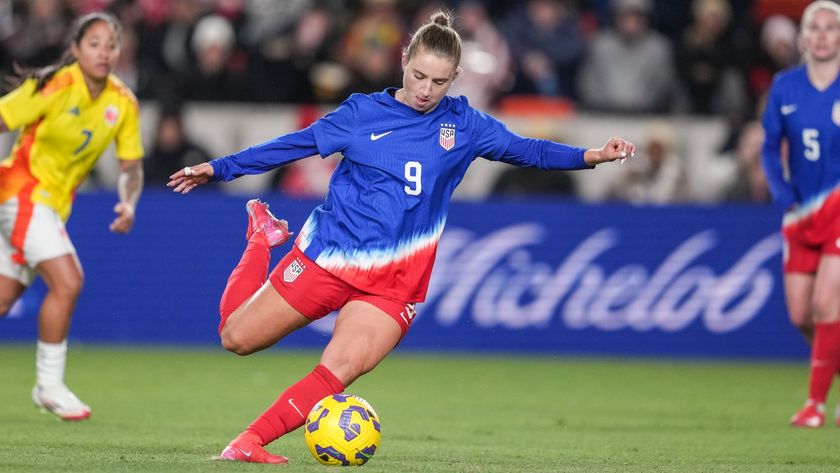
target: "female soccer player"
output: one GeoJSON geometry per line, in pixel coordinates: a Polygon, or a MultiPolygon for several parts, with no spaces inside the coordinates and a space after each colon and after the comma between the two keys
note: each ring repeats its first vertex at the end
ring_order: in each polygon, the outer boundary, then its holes
{"type": "Polygon", "coordinates": [[[787,304],[791,320],[809,341],[813,339],[809,393],[805,406],[791,418],[791,425],[799,427],[821,427],[824,422],[824,403],[834,375],[840,365],[840,160],[837,155],[840,144],[840,82],[837,75],[840,70],[840,6],[830,1],[815,1],[804,10],[801,25],[801,44],[804,54],[804,64],[779,73],[774,79],[763,116],[763,124],[766,134],[762,152],[762,161],[774,200],[786,209],[782,224],[782,232],[785,240],[784,283],[787,304]],[[789,151],[787,159],[789,178],[785,178],[780,150],[782,139],[786,140],[789,151]]]}
{"type": "Polygon", "coordinates": [[[333,175],[327,200],[313,211],[301,230],[294,245],[265,282],[269,261],[269,250],[290,238],[286,222],[274,219],[265,204],[253,199],[246,206],[249,216],[248,243],[241,260],[232,273],[220,303],[222,346],[238,355],[246,355],[275,344],[290,333],[340,308],[332,337],[314,371],[286,390],[269,408],[223,450],[220,458],[244,462],[287,463],[287,458],[270,454],[262,447],[302,425],[308,412],[322,397],[339,392],[373,368],[398,344],[414,320],[416,302],[423,302],[451,194],[475,156],[543,169],[581,169],[633,155],[635,146],[620,138],[611,138],[603,148],[586,150],[548,141],[523,138],[508,131],[502,123],[470,107],[464,97],[454,98],[445,96],[458,72],[462,44],[447,12],[436,12],[414,35],[402,58],[403,86],[368,95],[354,94],[334,111],[307,128],[214,161],[177,171],[167,184],[183,194],[210,180],[229,180],[244,174],[263,172],[303,157],[343,152],[344,158],[333,175]]]}
{"type": "Polygon", "coordinates": [[[113,140],[120,162],[119,201],[113,209],[117,215],[109,228],[115,233],[128,233],[133,225],[136,205],[142,190],[142,149],[139,127],[138,104],[131,91],[112,74],[120,53],[120,25],[111,15],[94,13],[79,18],[74,26],[69,48],[59,62],[46,68],[24,73],[18,86],[0,99],[0,131],[21,129],[10,156],[0,163],[0,314],[5,315],[37,274],[45,280],[48,290],[40,308],[38,339],[36,353],[36,384],[31,395],[35,404],[66,420],[81,420],[89,417],[92,411],[68,389],[64,382],[68,331],[72,314],[83,283],[83,271],[64,225],[70,213],[75,190],[113,140]]]}

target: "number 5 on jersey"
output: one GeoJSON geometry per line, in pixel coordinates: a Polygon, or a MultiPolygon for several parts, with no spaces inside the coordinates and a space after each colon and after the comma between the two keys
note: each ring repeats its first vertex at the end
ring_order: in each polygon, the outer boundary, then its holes
{"type": "Polygon", "coordinates": [[[805,149],[803,153],[805,158],[811,161],[817,161],[820,157],[820,144],[818,140],[819,136],[819,130],[811,128],[806,128],[802,130],[802,138],[805,149]]]}
{"type": "Polygon", "coordinates": [[[421,180],[422,172],[422,167],[420,163],[416,161],[408,161],[405,165],[405,178],[411,184],[404,186],[404,191],[409,195],[415,196],[420,194],[422,190],[422,184],[421,180]]]}

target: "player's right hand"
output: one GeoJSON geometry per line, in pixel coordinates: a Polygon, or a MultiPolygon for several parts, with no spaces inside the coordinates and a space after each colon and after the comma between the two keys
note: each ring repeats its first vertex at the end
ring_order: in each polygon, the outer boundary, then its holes
{"type": "Polygon", "coordinates": [[[186,194],[194,188],[199,185],[207,183],[214,174],[214,168],[208,163],[203,163],[195,166],[188,166],[176,172],[170,176],[170,180],[167,184],[168,187],[174,187],[173,191],[179,193],[186,194]]]}

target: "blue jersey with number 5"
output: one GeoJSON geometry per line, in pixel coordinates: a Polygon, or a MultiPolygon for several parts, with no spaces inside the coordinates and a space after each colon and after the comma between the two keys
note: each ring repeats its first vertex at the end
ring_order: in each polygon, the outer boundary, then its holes
{"type": "Polygon", "coordinates": [[[762,162],[775,200],[785,208],[796,202],[804,210],[813,211],[819,208],[829,193],[840,187],[840,77],[823,91],[816,89],[808,78],[806,66],[802,65],[782,72],[775,77],[770,90],[762,121],[766,135],[762,153],[762,162]],[[789,145],[788,159],[790,173],[789,180],[785,179],[780,151],[783,136],[789,145]]]}
{"type": "Polygon", "coordinates": [[[260,172],[315,153],[325,157],[339,151],[344,157],[333,174],[325,202],[313,211],[301,229],[295,243],[303,252],[320,266],[358,289],[407,302],[418,302],[424,300],[439,238],[443,229],[451,196],[473,159],[479,156],[522,166],[534,166],[545,169],[580,169],[588,167],[583,158],[585,150],[548,141],[525,138],[512,133],[499,121],[472,108],[464,97],[445,97],[433,111],[423,114],[394,99],[395,88],[368,95],[354,94],[332,112],[305,129],[212,162],[217,179],[228,180],[243,174],[260,172]]]}

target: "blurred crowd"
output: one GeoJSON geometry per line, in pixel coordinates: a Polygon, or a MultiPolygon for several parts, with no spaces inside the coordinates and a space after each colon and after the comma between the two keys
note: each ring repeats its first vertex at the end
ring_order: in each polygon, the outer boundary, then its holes
{"type": "MultiPolygon", "coordinates": [[[[739,178],[729,191],[732,199],[766,202],[757,155],[761,130],[755,123],[773,74],[799,62],[797,40],[799,16],[809,0],[459,0],[441,3],[411,0],[0,0],[0,76],[12,75],[15,64],[38,66],[53,62],[65,47],[66,32],[74,17],[95,10],[111,10],[123,23],[122,57],[115,73],[133,89],[139,98],[164,104],[162,141],[168,124],[182,134],[177,105],[196,101],[308,104],[337,104],[352,92],[371,92],[401,84],[400,55],[410,32],[428,20],[430,12],[442,5],[455,10],[457,28],[464,38],[463,74],[452,87],[451,95],[466,95],[475,107],[492,112],[514,97],[538,97],[565,104],[569,109],[614,114],[682,114],[721,117],[731,130],[718,148],[721,155],[732,155],[739,178]]],[[[685,177],[671,129],[661,124],[651,128],[644,159],[627,167],[626,183],[612,197],[639,202],[680,202],[685,177]]],[[[533,176],[524,171],[505,175],[494,188],[498,193],[518,192],[523,182],[536,182],[533,176]]],[[[569,180],[559,174],[542,178],[539,192],[574,193],[569,180]]],[[[191,159],[204,159],[207,153],[182,136],[178,145],[190,147],[191,159]]]]}

